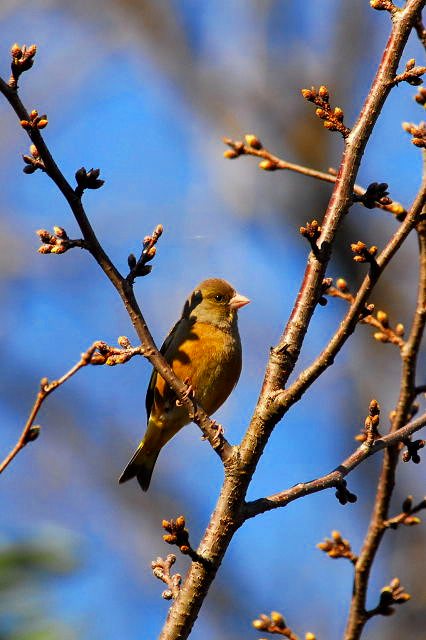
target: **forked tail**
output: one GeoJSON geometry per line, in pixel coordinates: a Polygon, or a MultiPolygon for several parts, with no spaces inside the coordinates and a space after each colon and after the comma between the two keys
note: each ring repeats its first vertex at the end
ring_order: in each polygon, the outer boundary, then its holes
{"type": "Polygon", "coordinates": [[[144,442],[141,442],[119,479],[119,483],[121,484],[135,477],[137,478],[137,480],[143,491],[147,491],[149,487],[153,471],[158,455],[159,451],[151,452],[146,450],[144,446],[144,442]]]}

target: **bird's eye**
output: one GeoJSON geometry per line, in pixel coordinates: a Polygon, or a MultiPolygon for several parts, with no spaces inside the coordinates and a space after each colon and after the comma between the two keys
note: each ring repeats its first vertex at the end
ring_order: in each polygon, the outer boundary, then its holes
{"type": "Polygon", "coordinates": [[[218,294],[214,296],[215,300],[218,302],[222,302],[224,300],[224,296],[222,294],[218,294]]]}

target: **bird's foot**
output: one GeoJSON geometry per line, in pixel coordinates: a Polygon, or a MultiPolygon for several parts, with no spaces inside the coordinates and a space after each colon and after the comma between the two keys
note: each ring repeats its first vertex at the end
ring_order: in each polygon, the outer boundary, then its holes
{"type": "MultiPolygon", "coordinates": [[[[215,446],[216,441],[219,445],[220,442],[220,438],[224,435],[224,427],[215,421],[212,421],[212,427],[216,432],[214,437],[212,441],[213,446],[215,446]]],[[[203,435],[201,439],[204,440],[208,439],[208,435],[203,435]]]]}
{"type": "Polygon", "coordinates": [[[184,393],[182,397],[182,400],[178,399],[176,401],[176,406],[182,406],[186,400],[195,398],[194,397],[195,392],[194,388],[191,383],[190,378],[185,378],[184,382],[187,386],[187,388],[184,393]]]}

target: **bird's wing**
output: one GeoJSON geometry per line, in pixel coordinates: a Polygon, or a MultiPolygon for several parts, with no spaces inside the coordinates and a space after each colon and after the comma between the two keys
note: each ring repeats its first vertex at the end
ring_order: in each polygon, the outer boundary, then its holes
{"type": "MultiPolygon", "coordinates": [[[[145,403],[147,414],[147,420],[149,420],[154,400],[154,394],[157,381],[157,372],[154,368],[149,383],[147,390],[145,403]]],[[[184,322],[182,318],[180,318],[173,327],[165,339],[161,348],[160,353],[165,356],[174,339],[178,335],[178,330],[182,328],[182,322],[184,322]]]]}

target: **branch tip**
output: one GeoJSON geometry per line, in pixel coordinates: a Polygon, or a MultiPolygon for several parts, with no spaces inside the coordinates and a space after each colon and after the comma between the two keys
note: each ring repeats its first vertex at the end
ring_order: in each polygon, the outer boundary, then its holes
{"type": "Polygon", "coordinates": [[[148,275],[152,269],[152,265],[146,264],[149,262],[156,256],[156,245],[164,230],[162,224],[158,224],[155,228],[151,235],[148,235],[144,237],[141,255],[138,260],[133,253],[130,253],[127,260],[130,271],[125,280],[132,286],[136,278],[148,275]]]}
{"type": "Polygon", "coordinates": [[[16,90],[18,87],[18,81],[21,74],[30,69],[33,65],[35,55],[37,51],[37,48],[35,44],[29,46],[23,45],[21,46],[16,43],[11,48],[11,54],[12,58],[11,67],[11,75],[8,82],[9,87],[16,90]]]}
{"type": "Polygon", "coordinates": [[[88,171],[86,171],[85,167],[82,167],[76,171],[75,176],[77,186],[74,191],[77,196],[81,198],[85,190],[88,189],[95,190],[101,188],[106,181],[99,179],[100,169],[93,169],[93,168],[88,171]]]}
{"type": "Polygon", "coordinates": [[[162,592],[162,597],[167,600],[175,599],[179,594],[182,579],[180,574],[171,574],[171,568],[176,561],[176,556],[173,554],[168,554],[166,558],[157,557],[155,561],[152,561],[151,565],[152,571],[154,576],[166,584],[168,588],[162,592]]]}
{"type": "Polygon", "coordinates": [[[339,107],[332,108],[329,103],[329,92],[327,86],[320,86],[318,90],[314,87],[310,89],[301,89],[302,96],[308,101],[311,102],[317,106],[316,113],[317,117],[323,120],[323,126],[330,131],[338,131],[345,138],[347,138],[351,130],[343,124],[344,114],[343,110],[339,107]]]}
{"type": "Polygon", "coordinates": [[[325,540],[316,545],[320,550],[326,553],[329,557],[334,559],[341,558],[345,558],[349,560],[354,564],[357,562],[357,556],[353,552],[349,541],[343,538],[340,532],[335,530],[331,533],[331,538],[325,538],[325,540]]]}

